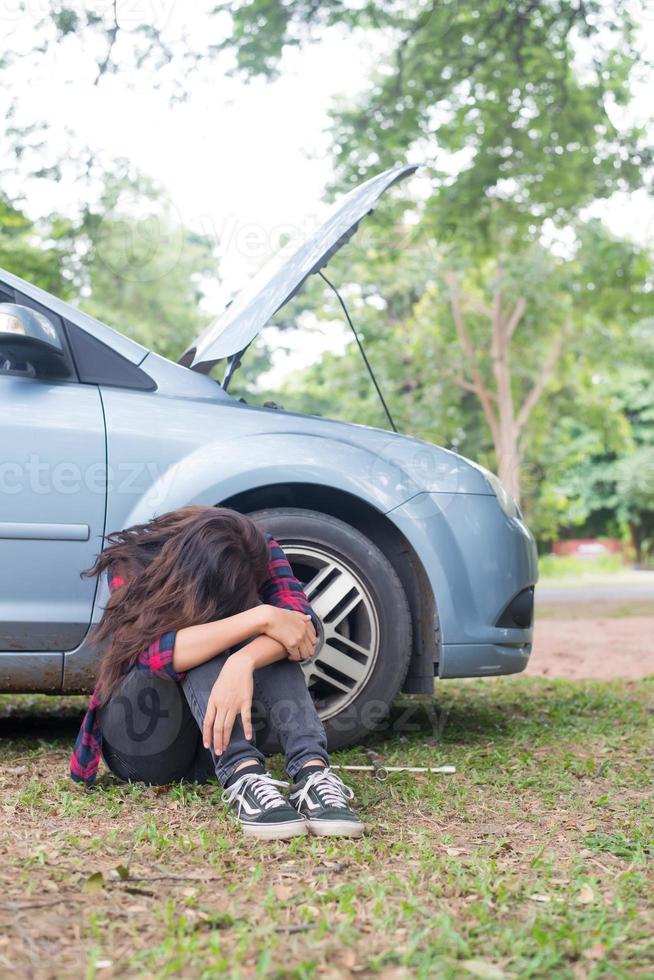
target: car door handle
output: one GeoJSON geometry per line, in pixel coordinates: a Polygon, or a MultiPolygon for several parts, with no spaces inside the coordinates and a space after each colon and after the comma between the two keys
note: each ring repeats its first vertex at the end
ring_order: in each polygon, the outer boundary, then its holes
{"type": "Polygon", "coordinates": [[[71,541],[88,541],[90,534],[89,524],[38,523],[0,522],[0,539],[48,540],[71,541]]]}

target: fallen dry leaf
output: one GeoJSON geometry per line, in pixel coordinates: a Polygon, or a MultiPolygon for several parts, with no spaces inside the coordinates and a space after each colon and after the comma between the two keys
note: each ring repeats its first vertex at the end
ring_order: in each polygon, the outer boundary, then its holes
{"type": "Polygon", "coordinates": [[[587,959],[598,960],[602,959],[606,953],[606,947],[598,942],[584,951],[582,955],[587,959]]]}
{"type": "Polygon", "coordinates": [[[104,886],[104,878],[102,872],[95,872],[86,879],[82,887],[82,891],[86,893],[96,893],[102,890],[104,886]]]}
{"type": "Polygon", "coordinates": [[[469,959],[471,960],[462,961],[461,965],[466,971],[474,976],[482,978],[485,980],[503,980],[506,975],[499,966],[489,961],[481,959],[469,959]]]}
{"type": "Polygon", "coordinates": [[[589,904],[595,901],[595,895],[591,886],[586,882],[579,891],[576,899],[579,904],[589,904]]]}
{"type": "Polygon", "coordinates": [[[356,953],[352,950],[345,950],[339,955],[338,960],[340,965],[345,968],[351,969],[355,966],[356,962],[356,953]]]}
{"type": "Polygon", "coordinates": [[[291,887],[284,885],[276,885],[272,888],[276,897],[279,901],[285,901],[291,898],[293,894],[293,890],[291,887]]]}

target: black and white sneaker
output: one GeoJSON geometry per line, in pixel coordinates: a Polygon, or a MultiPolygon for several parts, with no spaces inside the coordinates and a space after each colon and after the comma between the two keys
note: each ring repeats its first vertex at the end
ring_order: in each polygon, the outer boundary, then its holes
{"type": "Polygon", "coordinates": [[[343,783],[341,779],[327,767],[310,773],[304,780],[295,784],[289,796],[290,801],[297,811],[306,821],[310,833],[319,836],[339,836],[360,837],[364,831],[364,825],[349,806],[349,802],[353,797],[353,791],[343,783]]]}
{"type": "Polygon", "coordinates": [[[231,807],[235,817],[240,823],[245,834],[267,840],[288,838],[308,833],[305,820],[280,792],[278,787],[287,787],[288,783],[273,779],[270,775],[255,771],[246,772],[222,792],[222,800],[231,807]]]}

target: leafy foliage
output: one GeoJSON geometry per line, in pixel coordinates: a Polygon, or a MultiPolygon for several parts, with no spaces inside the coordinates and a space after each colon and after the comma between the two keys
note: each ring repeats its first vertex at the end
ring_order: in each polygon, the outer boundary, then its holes
{"type": "Polygon", "coordinates": [[[132,172],[126,163],[118,161],[113,174],[108,175],[97,203],[87,204],[78,220],[54,216],[36,226],[19,210],[0,199],[0,265],[56,295],[73,301],[87,312],[122,331],[149,348],[176,360],[191,340],[209,320],[202,310],[204,277],[216,274],[213,246],[210,241],[185,229],[160,187],[132,172]]]}
{"type": "MultiPolygon", "coordinates": [[[[332,114],[336,185],[347,185],[406,157],[427,162],[416,198],[392,197],[330,266],[329,274],[342,288],[400,428],[450,446],[494,468],[500,451],[471,380],[455,325],[446,276],[456,275],[479,376],[495,398],[490,308],[499,289],[507,310],[525,304],[511,347],[510,393],[517,414],[537,382],[553,345],[562,339],[560,355],[514,444],[528,517],[544,541],[585,521],[592,531],[634,529],[645,512],[640,477],[647,459],[628,463],[631,453],[645,452],[654,421],[632,403],[641,386],[633,380],[641,357],[634,326],[652,316],[651,261],[647,252],[613,236],[584,210],[589,204],[649,182],[652,158],[649,134],[628,121],[633,82],[647,69],[638,47],[635,5],[629,0],[532,3],[528,0],[444,1],[242,0],[207,8],[202,39],[193,45],[186,27],[162,8],[148,25],[117,16],[115,6],[86,12],[71,4],[47,3],[34,27],[34,58],[75,50],[83,77],[95,85],[116,71],[133,80],[135,66],[157,66],[156,83],[164,85],[218,56],[246,78],[278,74],[284,50],[317,42],[326,30],[374,38],[380,59],[365,89],[339,101],[332,114]]],[[[0,262],[48,288],[78,299],[86,309],[174,358],[201,326],[202,277],[215,266],[210,244],[182,228],[162,191],[120,165],[96,201],[71,218],[29,223],[17,205],[0,204],[0,262]]],[[[342,355],[331,354],[285,383],[280,397],[287,407],[384,425],[385,419],[355,347],[351,344],[342,355]]],[[[44,156],[46,119],[19,124],[13,105],[7,114],[6,141],[18,158],[38,160],[42,179],[54,178],[65,165],[102,173],[100,160],[49,161],[44,156]]],[[[284,331],[297,320],[327,331],[342,317],[334,298],[317,279],[276,320],[284,331]]],[[[268,362],[264,344],[249,354],[232,390],[280,398],[257,381],[268,362]]],[[[12,67],[8,52],[0,70],[12,67]]]]}
{"type": "Polygon", "coordinates": [[[64,274],[64,263],[70,252],[70,244],[58,238],[58,224],[56,220],[44,221],[38,227],[19,209],[0,195],[0,266],[29,280],[44,289],[65,297],[71,292],[71,286],[64,274]]]}
{"type": "Polygon", "coordinates": [[[642,364],[622,366],[609,377],[597,376],[597,387],[603,387],[605,412],[601,423],[585,424],[582,419],[566,419],[571,443],[578,448],[572,463],[564,468],[553,482],[554,491],[562,505],[562,512],[569,523],[584,523],[594,534],[608,530],[619,534],[621,526],[628,528],[637,561],[648,561],[654,553],[654,384],[652,377],[654,347],[648,342],[633,340],[642,364]]]}
{"type": "Polygon", "coordinates": [[[207,324],[208,318],[201,310],[204,277],[216,273],[212,242],[186,229],[161,188],[131,171],[123,162],[114,175],[108,176],[98,204],[85,210],[79,225],[71,230],[78,249],[83,249],[83,258],[75,271],[83,309],[159,353],[176,360],[196,334],[207,324]]]}
{"type": "MultiPolygon", "coordinates": [[[[417,199],[384,206],[385,217],[375,217],[363,247],[348,246],[348,266],[336,259],[337,281],[362,283],[360,292],[348,287],[357,327],[365,338],[401,428],[452,446],[494,468],[506,469],[507,451],[521,470],[526,511],[541,538],[554,538],[558,529],[598,517],[618,528],[626,519],[584,473],[591,459],[599,469],[633,448],[628,413],[613,398],[617,353],[629,362],[633,325],[652,314],[651,261],[647,251],[615,237],[583,211],[589,204],[648,181],[652,152],[647,133],[630,123],[626,112],[634,82],[646,68],[638,48],[633,5],[623,0],[577,4],[458,0],[450,2],[312,3],[254,0],[230,7],[233,29],[228,42],[245,76],[275,74],[285,48],[309,43],[327,29],[374,33],[381,53],[377,69],[361,92],[339,102],[331,116],[337,183],[345,186],[406,158],[427,161],[429,178],[417,199]],[[498,389],[497,342],[491,315],[497,303],[522,312],[506,356],[510,361],[508,389],[498,389]],[[460,331],[454,330],[452,297],[447,290],[447,275],[455,277],[471,352],[465,358],[460,331]]],[[[330,355],[284,388],[284,403],[383,424],[383,418],[354,348],[339,357],[330,355]]],[[[334,316],[334,304],[321,298],[323,317],[334,316]]],[[[616,494],[615,474],[607,481],[616,494]]]]}
{"type": "Polygon", "coordinates": [[[378,31],[386,53],[365,91],[342,103],[333,113],[334,157],[341,180],[350,184],[409,155],[430,165],[436,190],[426,205],[433,232],[442,238],[471,241],[492,250],[499,229],[510,227],[529,237],[537,236],[544,219],[564,220],[591,201],[640,185],[642,168],[651,161],[651,148],[639,128],[617,125],[618,110],[629,102],[631,77],[640,60],[634,40],[633,5],[622,0],[576,4],[555,0],[546,4],[515,0],[445,0],[441,2],[324,3],[319,5],[303,0],[255,0],[237,5],[221,5],[231,10],[233,29],[228,43],[235,51],[240,69],[248,75],[273,73],[286,46],[298,46],[327,26],[378,31]]]}

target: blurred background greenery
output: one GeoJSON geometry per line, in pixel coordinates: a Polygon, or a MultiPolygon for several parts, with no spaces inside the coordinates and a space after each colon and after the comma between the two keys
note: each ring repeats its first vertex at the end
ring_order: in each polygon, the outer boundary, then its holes
{"type": "MultiPolygon", "coordinates": [[[[191,41],[182,27],[162,33],[146,20],[121,22],[120,5],[53,2],[39,4],[22,57],[46,58],[77,50],[94,63],[86,84],[98,88],[114,77],[161,79],[161,99],[184,99],[196,74],[212,62],[247,85],[277,82],[288,50],[319,45],[329,33],[376,43],[381,55],[360,91],[341,93],[331,107],[328,144],[333,176],[328,197],[397,162],[423,162],[421,176],[392,194],[330,265],[328,274],[341,288],[400,430],[451,448],[498,472],[519,501],[544,553],[559,539],[608,537],[623,542],[625,559],[646,566],[654,563],[654,306],[651,235],[646,219],[629,234],[616,234],[603,219],[603,203],[636,200],[652,186],[652,133],[646,100],[652,20],[639,0],[484,0],[349,2],[336,0],[247,0],[198,8],[194,15],[210,42],[191,41]]],[[[5,42],[0,71],[5,103],[0,200],[0,265],[61,296],[174,360],[209,319],[211,282],[222,275],[218,241],[180,223],[168,190],[124,160],[109,160],[89,146],[59,154],[47,114],[20,115],[22,93],[13,83],[18,54],[5,42]],[[63,212],[32,215],[28,187],[57,185],[64,171],[76,179],[79,194],[63,212]],[[156,256],[146,228],[156,226],[156,256]],[[125,275],[134,266],[148,274],[125,275]]],[[[354,343],[326,352],[307,366],[275,379],[273,348],[292,344],[291,332],[298,323],[317,331],[342,318],[334,295],[315,277],[275,319],[276,330],[248,352],[231,391],[257,403],[271,398],[288,409],[384,426],[384,417],[354,343]]],[[[574,559],[559,558],[547,566],[570,569],[574,559]]],[[[607,556],[599,563],[618,565],[621,557],[607,556]]]]}

